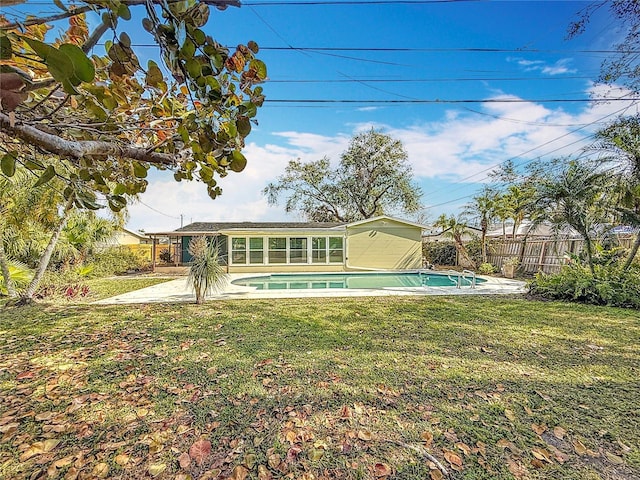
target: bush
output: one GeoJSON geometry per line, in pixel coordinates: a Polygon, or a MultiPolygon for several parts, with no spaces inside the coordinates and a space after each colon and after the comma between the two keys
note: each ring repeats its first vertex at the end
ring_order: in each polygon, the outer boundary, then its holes
{"type": "Polygon", "coordinates": [[[449,265],[453,266],[456,265],[456,260],[457,256],[454,242],[423,242],[423,257],[430,263],[436,265],[449,265]]]}
{"type": "Polygon", "coordinates": [[[490,275],[495,273],[499,270],[498,269],[497,267],[490,263],[482,263],[478,269],[478,273],[485,275],[490,275]]]}
{"type": "Polygon", "coordinates": [[[170,250],[166,248],[160,251],[159,258],[160,260],[165,263],[173,263],[173,257],[170,250]]]}
{"type": "Polygon", "coordinates": [[[596,305],[605,305],[632,308],[640,308],[640,268],[636,266],[627,271],[622,270],[619,265],[595,265],[595,274],[591,274],[588,268],[578,264],[571,264],[562,268],[561,272],[553,275],[537,274],[529,286],[530,293],[544,298],[557,300],[572,301],[596,305]]]}
{"type": "Polygon", "coordinates": [[[63,272],[47,271],[44,276],[35,294],[35,298],[58,297],[64,297],[68,299],[80,296],[85,297],[89,292],[89,288],[83,282],[82,276],[75,271],[68,270],[63,272]]]}
{"type": "Polygon", "coordinates": [[[125,273],[129,271],[141,271],[150,269],[150,263],[142,252],[136,252],[126,247],[111,247],[95,254],[89,259],[84,267],[88,277],[96,278],[125,273]]]}

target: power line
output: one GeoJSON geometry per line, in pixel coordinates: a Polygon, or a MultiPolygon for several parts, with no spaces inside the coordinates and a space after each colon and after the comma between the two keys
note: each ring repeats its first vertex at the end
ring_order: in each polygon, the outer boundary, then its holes
{"type": "Polygon", "coordinates": [[[640,101],[640,98],[627,98],[604,97],[596,99],[588,98],[577,99],[573,98],[561,99],[557,98],[539,99],[506,98],[484,99],[415,99],[393,100],[363,99],[362,100],[352,99],[266,99],[264,103],[283,104],[337,104],[380,105],[415,104],[489,104],[512,103],[578,103],[601,102],[614,102],[625,101],[627,102],[640,101]]]}

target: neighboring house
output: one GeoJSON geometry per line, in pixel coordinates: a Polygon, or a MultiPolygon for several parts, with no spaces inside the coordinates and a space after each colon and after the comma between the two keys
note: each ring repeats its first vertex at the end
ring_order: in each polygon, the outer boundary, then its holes
{"type": "Polygon", "coordinates": [[[101,247],[127,246],[132,245],[151,244],[153,240],[145,234],[137,232],[124,228],[119,228],[109,240],[102,242],[101,247]]]}
{"type": "Polygon", "coordinates": [[[187,248],[192,237],[203,235],[214,239],[220,250],[221,259],[227,264],[229,273],[261,272],[345,271],[350,270],[399,270],[420,268],[422,264],[421,237],[423,225],[387,216],[381,216],[365,220],[349,223],[226,222],[210,223],[194,223],[173,231],[147,234],[156,241],[168,236],[173,247],[175,263],[185,265],[192,259],[187,248]]]}

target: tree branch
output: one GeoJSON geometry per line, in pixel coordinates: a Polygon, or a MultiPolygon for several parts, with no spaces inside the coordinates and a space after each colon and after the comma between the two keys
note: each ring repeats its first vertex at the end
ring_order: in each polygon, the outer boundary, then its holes
{"type": "Polygon", "coordinates": [[[77,141],[67,140],[60,137],[40,130],[32,126],[18,123],[13,126],[8,115],[0,112],[0,126],[5,134],[19,139],[53,154],[72,158],[116,156],[145,162],[156,165],[175,166],[177,162],[176,155],[154,152],[149,152],[147,148],[118,145],[110,141],[101,141],[91,140],[77,141]]]}
{"type": "MultiPolygon", "coordinates": [[[[107,8],[98,0],[84,0],[88,5],[83,7],[71,8],[67,11],[47,17],[40,17],[28,19],[23,22],[16,22],[0,25],[0,30],[11,30],[22,27],[34,25],[39,25],[75,16],[96,9],[102,9],[107,8]]],[[[225,9],[229,6],[241,7],[241,0],[201,0],[199,2],[225,9]]],[[[145,5],[147,0],[121,0],[121,3],[130,6],[145,5]]],[[[152,3],[160,5],[164,3],[164,0],[151,0],[152,3]]],[[[181,0],[167,0],[170,4],[181,0]]]]}

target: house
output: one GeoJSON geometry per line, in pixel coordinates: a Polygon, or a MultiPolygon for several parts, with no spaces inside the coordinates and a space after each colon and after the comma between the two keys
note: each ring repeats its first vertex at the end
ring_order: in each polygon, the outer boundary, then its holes
{"type": "Polygon", "coordinates": [[[192,237],[205,235],[218,244],[221,259],[227,266],[230,273],[288,272],[370,270],[399,270],[420,268],[422,264],[421,240],[423,225],[388,216],[378,217],[349,223],[255,222],[197,222],[170,232],[148,233],[154,242],[154,247],[161,238],[169,237],[172,248],[172,257],[176,265],[186,265],[192,260],[187,248],[192,237]]]}

